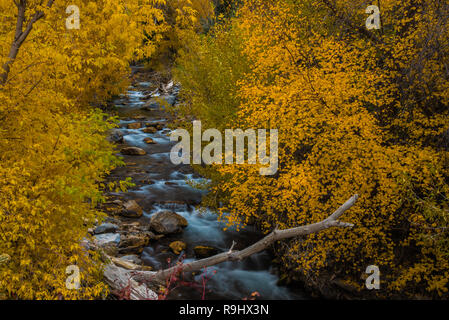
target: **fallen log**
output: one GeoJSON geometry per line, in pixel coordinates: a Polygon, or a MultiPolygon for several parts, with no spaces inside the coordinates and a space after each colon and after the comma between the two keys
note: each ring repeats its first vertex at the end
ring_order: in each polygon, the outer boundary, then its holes
{"type": "Polygon", "coordinates": [[[137,300],[148,299],[157,299],[157,294],[149,288],[164,284],[169,277],[175,274],[199,271],[207,267],[213,266],[228,261],[235,261],[242,260],[254,254],[266,249],[272,244],[277,241],[311,234],[319,232],[323,230],[335,227],[346,228],[352,228],[353,224],[342,222],[338,220],[343,214],[354,205],[358,198],[358,195],[354,195],[326,219],[320,222],[290,229],[282,230],[276,229],[261,240],[242,250],[238,251],[234,250],[234,243],[228,252],[218,254],[211,257],[176,266],[158,271],[127,270],[116,265],[122,264],[115,258],[111,258],[112,263],[106,266],[104,276],[107,282],[115,292],[122,292],[125,288],[129,293],[129,299],[137,300]]]}

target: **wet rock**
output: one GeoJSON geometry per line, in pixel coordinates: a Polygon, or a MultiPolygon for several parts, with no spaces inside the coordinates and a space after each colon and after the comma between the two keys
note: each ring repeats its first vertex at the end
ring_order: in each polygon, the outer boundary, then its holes
{"type": "Polygon", "coordinates": [[[196,246],[194,249],[195,255],[196,257],[201,259],[210,257],[218,253],[218,249],[214,248],[215,247],[203,246],[196,246]]]}
{"type": "Polygon", "coordinates": [[[131,234],[124,237],[122,237],[119,246],[121,248],[139,248],[147,246],[149,243],[149,237],[145,234],[131,234]]]}
{"type": "Polygon", "coordinates": [[[117,225],[110,223],[104,223],[94,229],[93,232],[93,233],[99,235],[97,234],[112,233],[116,233],[119,228],[117,225]]]}
{"type": "Polygon", "coordinates": [[[170,244],[169,246],[173,252],[174,253],[178,255],[187,248],[187,244],[181,241],[175,241],[171,243],[170,244]]]}
{"type": "Polygon", "coordinates": [[[129,218],[140,218],[143,214],[143,210],[135,200],[131,200],[123,204],[123,210],[119,213],[123,216],[129,218]]]}
{"type": "Polygon", "coordinates": [[[151,217],[150,224],[151,229],[158,233],[163,234],[171,234],[181,232],[184,227],[187,227],[188,223],[185,218],[172,211],[165,210],[158,212],[151,217]]]}
{"type": "Polygon", "coordinates": [[[167,181],[166,183],[165,181],[165,185],[170,186],[175,186],[179,185],[176,183],[167,181]]]}
{"type": "Polygon", "coordinates": [[[158,129],[157,131],[157,128],[153,127],[148,127],[144,129],[143,132],[149,134],[153,134],[157,133],[158,129]]]}
{"type": "Polygon", "coordinates": [[[145,143],[150,144],[156,144],[156,143],[153,139],[149,138],[145,138],[144,141],[145,143]]]}
{"type": "Polygon", "coordinates": [[[145,120],[146,118],[146,116],[142,115],[137,115],[133,117],[132,118],[132,119],[137,120],[145,120]]]}
{"type": "Polygon", "coordinates": [[[123,143],[124,134],[119,130],[118,129],[115,129],[111,130],[109,135],[107,139],[109,142],[114,143],[123,143]]]}
{"type": "Polygon", "coordinates": [[[104,247],[108,245],[113,245],[115,246],[119,244],[120,240],[120,235],[115,233],[108,233],[106,234],[102,234],[96,235],[94,236],[95,242],[96,245],[100,247],[104,247]]]}
{"type": "Polygon", "coordinates": [[[146,151],[140,148],[134,147],[126,147],[121,149],[121,153],[124,155],[130,155],[141,156],[146,155],[146,151]]]}
{"type": "Polygon", "coordinates": [[[156,128],[158,130],[163,130],[165,127],[165,123],[157,122],[153,122],[155,123],[148,123],[147,122],[146,127],[151,128],[156,128]]]}
{"type": "Polygon", "coordinates": [[[132,123],[128,124],[127,128],[130,129],[138,129],[142,128],[142,123],[138,122],[134,122],[136,123],[132,123]]]}

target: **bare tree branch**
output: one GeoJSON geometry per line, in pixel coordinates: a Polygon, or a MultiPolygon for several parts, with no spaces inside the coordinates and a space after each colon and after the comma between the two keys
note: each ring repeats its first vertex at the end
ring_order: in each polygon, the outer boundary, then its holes
{"type": "MultiPolygon", "coordinates": [[[[0,74],[0,86],[5,84],[7,82],[12,63],[13,63],[17,56],[20,48],[30,33],[35,23],[39,20],[44,17],[44,11],[39,10],[34,13],[24,29],[23,28],[25,21],[25,15],[27,3],[26,0],[20,0],[19,2],[15,1],[18,11],[16,26],[15,36],[10,48],[8,59],[3,65],[3,73],[0,74]]],[[[49,0],[47,3],[47,8],[51,8],[55,0],[49,0]]]]}
{"type": "Polygon", "coordinates": [[[106,281],[111,285],[114,290],[119,291],[126,286],[131,292],[130,298],[139,299],[153,299],[154,293],[148,293],[152,290],[145,290],[144,284],[163,284],[167,278],[176,273],[193,272],[228,261],[239,261],[266,249],[276,241],[303,236],[319,232],[323,230],[335,227],[348,228],[353,228],[352,224],[339,221],[338,219],[357,202],[358,195],[354,195],[326,219],[320,222],[295,228],[283,230],[276,229],[264,238],[252,245],[240,251],[233,251],[234,243],[229,251],[215,255],[211,257],[185,264],[176,266],[155,272],[151,271],[137,271],[135,266],[128,264],[128,266],[122,263],[116,258],[111,258],[114,264],[107,265],[104,274],[106,281]],[[124,266],[129,270],[122,268],[124,266]]]}

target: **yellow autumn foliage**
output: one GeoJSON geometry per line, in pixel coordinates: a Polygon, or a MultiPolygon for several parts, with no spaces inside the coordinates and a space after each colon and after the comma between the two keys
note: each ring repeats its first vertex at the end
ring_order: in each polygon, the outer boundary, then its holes
{"type": "MultiPolygon", "coordinates": [[[[213,190],[205,203],[218,209],[230,225],[255,222],[268,232],[277,225],[283,229],[321,221],[354,194],[360,194],[360,201],[342,219],[356,225],[353,229],[332,229],[285,244],[279,253],[285,265],[312,280],[329,273],[360,290],[366,290],[362,277],[368,265],[378,265],[382,273],[380,295],[448,297],[449,275],[448,217],[449,213],[449,45],[448,4],[444,1],[419,0],[411,1],[384,0],[381,8],[382,26],[381,30],[366,30],[365,25],[367,3],[363,1],[324,0],[282,1],[249,0],[244,3],[232,23],[232,32],[242,38],[231,48],[247,58],[249,71],[234,78],[228,77],[228,87],[234,87],[237,94],[226,101],[239,101],[234,117],[223,117],[217,128],[279,129],[279,172],[271,177],[260,176],[258,166],[239,165],[224,165],[201,171],[212,179],[213,190]]],[[[215,52],[231,50],[215,39],[229,35],[229,28],[214,28],[221,36],[212,35],[209,41],[197,40],[197,55],[182,55],[178,60],[179,76],[187,101],[181,109],[207,123],[215,123],[226,106],[221,106],[207,98],[220,95],[223,74],[213,74],[218,68],[227,65],[227,56],[215,52]],[[203,91],[195,90],[200,77],[194,74],[198,72],[212,81],[203,81],[203,91]],[[191,107],[191,101],[205,104],[209,109],[191,107]],[[215,59],[205,57],[204,52],[212,53],[215,59]]],[[[224,74],[234,74],[232,64],[224,74]]]]}
{"type": "Polygon", "coordinates": [[[157,34],[162,27],[163,15],[159,8],[163,0],[102,0],[93,2],[85,0],[63,1],[24,1],[0,0],[0,73],[5,80],[0,83],[0,252],[11,258],[0,266],[0,297],[12,299],[87,299],[103,297],[107,294],[106,286],[101,281],[101,265],[97,256],[83,247],[81,243],[87,232],[102,215],[96,208],[104,200],[102,179],[122,161],[114,156],[115,151],[105,138],[107,131],[115,126],[115,120],[107,118],[97,107],[102,106],[111,97],[120,93],[128,86],[129,62],[145,58],[154,52],[157,34]],[[66,267],[76,265],[80,268],[81,290],[68,290],[66,286],[66,267]],[[71,15],[65,11],[69,5],[77,5],[80,15],[80,29],[66,29],[66,20],[71,15]],[[31,30],[19,49],[15,59],[8,58],[17,35],[24,34],[30,25],[31,30]],[[16,24],[21,14],[24,19],[22,24],[16,24]]]}

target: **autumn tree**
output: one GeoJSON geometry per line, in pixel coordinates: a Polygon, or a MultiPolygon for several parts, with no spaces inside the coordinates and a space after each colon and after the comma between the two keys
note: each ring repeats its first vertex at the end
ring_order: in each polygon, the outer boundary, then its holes
{"type": "Polygon", "coordinates": [[[81,0],[69,1],[0,0],[0,7],[0,197],[0,253],[11,258],[0,266],[0,293],[3,298],[36,299],[84,299],[104,296],[108,290],[101,280],[101,265],[94,252],[87,251],[81,244],[89,228],[104,215],[95,208],[104,200],[102,181],[110,170],[122,163],[114,154],[114,149],[105,139],[106,132],[115,126],[115,121],[91,106],[100,106],[113,96],[122,92],[129,84],[129,61],[143,59],[154,52],[155,43],[148,40],[147,35],[158,32],[161,26],[154,21],[163,21],[162,13],[157,7],[164,2],[156,0],[142,1],[103,0],[94,2],[81,0]],[[81,290],[68,290],[66,286],[66,267],[77,264],[81,271],[81,290]],[[79,8],[80,29],[68,29],[65,22],[73,12],[65,13],[70,4],[79,8]]]}
{"type": "MultiPolygon", "coordinates": [[[[259,128],[279,130],[279,172],[271,177],[259,176],[259,167],[251,165],[219,165],[201,171],[212,179],[212,192],[204,203],[216,208],[230,225],[255,223],[268,232],[278,226],[283,229],[323,220],[325,212],[355,193],[361,194],[360,201],[346,219],[356,226],[353,230],[330,230],[278,245],[283,264],[315,284],[326,274],[360,291],[364,289],[364,282],[360,280],[368,265],[378,265],[382,271],[380,296],[402,293],[408,296],[425,295],[447,298],[449,273],[447,219],[449,204],[448,112],[448,49],[449,29],[447,17],[449,10],[446,1],[381,1],[382,27],[378,30],[365,28],[367,2],[335,0],[277,1],[250,0],[245,3],[232,23],[232,29],[243,40],[234,43],[233,49],[247,59],[249,71],[242,74],[230,67],[229,75],[238,74],[237,78],[228,78],[236,93],[227,101],[239,101],[235,113],[221,122],[214,115],[226,108],[207,97],[222,94],[215,81],[209,81],[201,91],[195,91],[197,78],[189,74],[194,70],[214,71],[225,64],[226,56],[215,55],[215,60],[205,58],[202,54],[181,57],[178,61],[181,72],[179,77],[185,89],[184,95],[204,104],[206,108],[197,109],[186,103],[179,108],[207,123],[219,122],[217,128],[259,128]]],[[[219,44],[212,35],[210,41],[200,41],[201,52],[215,52],[214,46],[219,44]]],[[[207,77],[220,79],[221,74],[209,73],[207,77]]],[[[223,28],[222,37],[229,31],[223,28]]]]}

